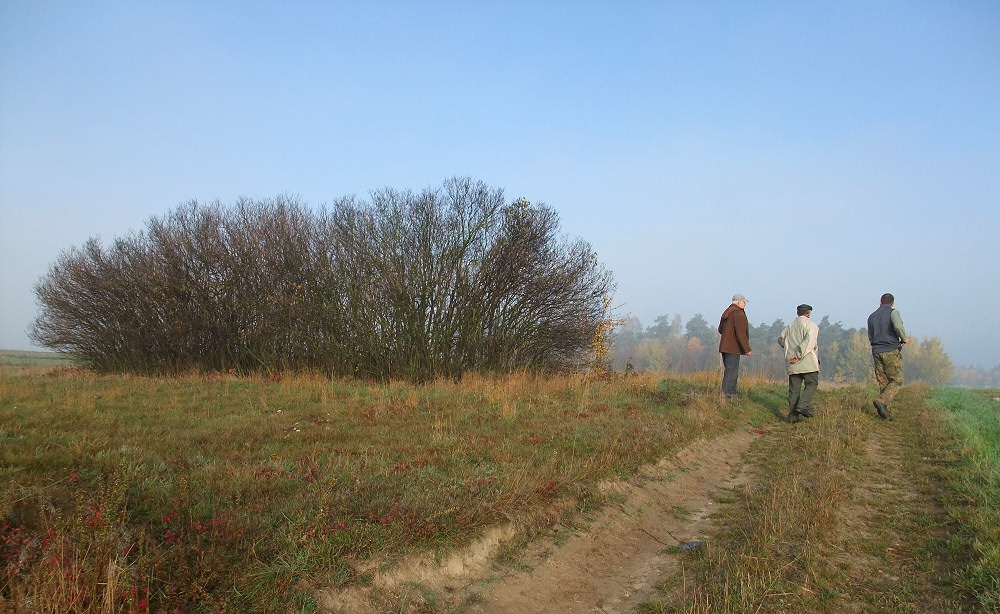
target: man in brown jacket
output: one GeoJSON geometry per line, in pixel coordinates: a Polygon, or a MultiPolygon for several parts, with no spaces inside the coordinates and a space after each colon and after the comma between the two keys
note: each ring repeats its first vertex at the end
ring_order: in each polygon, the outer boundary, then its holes
{"type": "Polygon", "coordinates": [[[740,293],[733,296],[731,305],[722,314],[718,330],[721,335],[719,350],[722,355],[724,370],[722,385],[722,390],[728,398],[734,398],[737,394],[737,382],[741,355],[751,356],[752,352],[749,342],[749,324],[744,310],[747,303],[746,297],[740,293]]]}

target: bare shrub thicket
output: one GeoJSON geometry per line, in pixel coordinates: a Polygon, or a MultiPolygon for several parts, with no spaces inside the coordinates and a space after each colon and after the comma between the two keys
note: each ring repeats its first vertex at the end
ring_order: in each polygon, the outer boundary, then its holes
{"type": "Polygon", "coordinates": [[[587,242],[563,238],[555,210],[520,199],[507,203],[502,190],[462,177],[419,193],[386,189],[372,193],[369,200],[347,197],[317,211],[290,196],[260,201],[243,199],[232,205],[187,203],[164,217],[151,219],[144,231],[116,240],[106,248],[96,239],[64,252],[35,288],[41,309],[30,333],[38,344],[67,353],[97,370],[160,373],[193,369],[247,372],[315,369],[333,375],[420,380],[458,376],[468,370],[506,372],[518,369],[561,370],[575,368],[589,357],[596,334],[610,318],[607,306],[614,282],[587,242]]]}

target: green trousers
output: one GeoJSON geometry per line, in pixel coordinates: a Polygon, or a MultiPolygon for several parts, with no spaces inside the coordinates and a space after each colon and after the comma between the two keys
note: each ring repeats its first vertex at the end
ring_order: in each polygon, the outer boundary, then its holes
{"type": "Polygon", "coordinates": [[[793,412],[797,410],[805,410],[811,413],[812,407],[812,400],[818,387],[819,375],[819,371],[806,373],[788,375],[788,393],[789,413],[793,412]]]}
{"type": "Polygon", "coordinates": [[[901,351],[897,349],[873,355],[875,376],[879,386],[880,394],[877,400],[889,407],[903,381],[904,375],[904,369],[901,351]]]}

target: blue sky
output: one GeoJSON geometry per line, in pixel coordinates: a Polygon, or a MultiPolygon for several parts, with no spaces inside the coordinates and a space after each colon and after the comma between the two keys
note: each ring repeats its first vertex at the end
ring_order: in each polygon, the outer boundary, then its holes
{"type": "Polygon", "coordinates": [[[558,210],[565,233],[588,240],[618,281],[617,304],[647,325],[660,314],[702,315],[714,322],[736,291],[748,295],[751,323],[791,320],[801,301],[849,327],[861,327],[883,291],[892,291],[911,335],[940,337],[955,364],[1000,365],[1000,4],[993,2],[221,2],[60,2],[4,0],[0,8],[0,348],[32,349],[25,333],[37,310],[32,288],[61,252],[97,235],[107,242],[186,202],[295,194],[314,205],[383,187],[424,189],[453,176],[470,176],[558,210]]]}

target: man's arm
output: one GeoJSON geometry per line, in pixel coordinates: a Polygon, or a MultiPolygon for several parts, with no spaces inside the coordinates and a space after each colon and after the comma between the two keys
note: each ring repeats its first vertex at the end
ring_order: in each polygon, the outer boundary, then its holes
{"type": "Polygon", "coordinates": [[[901,316],[897,310],[893,309],[890,315],[890,320],[893,327],[902,344],[906,344],[908,340],[906,334],[904,326],[902,321],[901,316]]]}
{"type": "Polygon", "coordinates": [[[812,331],[812,327],[808,326],[804,326],[804,334],[794,349],[794,362],[801,360],[810,352],[815,341],[812,331]]]}
{"type": "Polygon", "coordinates": [[[747,319],[745,313],[741,313],[741,317],[734,323],[736,324],[735,328],[737,343],[747,356],[752,352],[749,341],[749,324],[747,319]]]}

